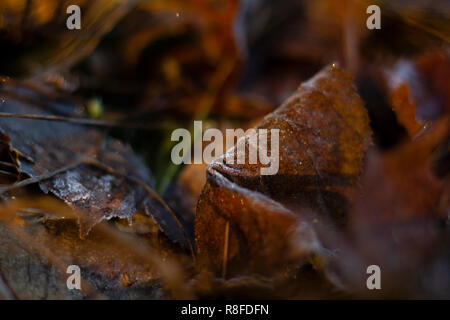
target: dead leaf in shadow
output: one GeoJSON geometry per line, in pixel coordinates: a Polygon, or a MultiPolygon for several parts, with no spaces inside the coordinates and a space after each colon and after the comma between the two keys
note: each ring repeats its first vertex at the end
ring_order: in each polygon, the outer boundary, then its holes
{"type": "Polygon", "coordinates": [[[350,223],[344,232],[337,230],[333,233],[317,230],[322,236],[322,241],[337,254],[323,258],[325,275],[337,286],[359,297],[398,298],[447,298],[450,291],[450,280],[448,273],[450,262],[448,216],[448,173],[436,173],[436,163],[444,159],[435,159],[435,152],[450,139],[449,118],[443,117],[414,140],[403,144],[385,153],[374,150],[368,154],[366,169],[360,180],[361,187],[357,192],[355,203],[349,212],[350,223]],[[378,265],[382,273],[382,290],[368,291],[366,285],[367,276],[366,268],[371,265],[378,265]]]}
{"type": "Polygon", "coordinates": [[[137,224],[122,226],[119,221],[114,224],[105,221],[92,231],[87,239],[79,239],[78,226],[74,218],[75,212],[60,201],[53,198],[38,198],[29,200],[25,199],[8,202],[0,207],[0,272],[5,283],[16,298],[23,299],[80,299],[85,298],[138,299],[185,298],[189,297],[189,291],[185,285],[184,272],[181,268],[181,263],[185,266],[191,262],[190,257],[166,238],[158,236],[159,232],[151,218],[141,214],[135,214],[137,224]],[[81,290],[69,290],[66,286],[67,275],[66,270],[69,265],[76,265],[80,267],[82,279],[81,290]]]}
{"type": "MultiPolygon", "coordinates": [[[[145,203],[163,202],[152,190],[153,178],[150,172],[139,157],[135,154],[129,146],[107,136],[103,130],[68,123],[27,119],[0,118],[0,131],[7,136],[9,140],[3,139],[3,144],[19,172],[28,176],[31,182],[38,182],[42,191],[53,194],[83,212],[79,219],[81,236],[85,237],[93,227],[102,220],[116,217],[127,219],[131,222],[133,214],[138,211],[144,212],[148,209],[145,203]]],[[[152,210],[162,210],[158,214],[150,210],[149,214],[157,214],[161,219],[156,222],[167,221],[171,229],[161,228],[172,240],[189,247],[190,240],[183,231],[177,217],[167,206],[155,205],[152,210]]],[[[51,113],[24,100],[20,101],[14,98],[10,98],[1,105],[2,112],[27,114],[46,115],[51,113]]],[[[68,113],[73,109],[72,105],[63,105],[68,113]]]]}
{"type": "Polygon", "coordinates": [[[450,108],[450,95],[447,87],[450,77],[450,57],[448,53],[443,50],[434,50],[418,56],[412,60],[401,59],[396,62],[394,66],[386,70],[384,74],[388,94],[390,98],[392,107],[395,112],[399,122],[403,125],[408,132],[409,136],[413,138],[423,130],[432,121],[449,112],[450,108]]]}

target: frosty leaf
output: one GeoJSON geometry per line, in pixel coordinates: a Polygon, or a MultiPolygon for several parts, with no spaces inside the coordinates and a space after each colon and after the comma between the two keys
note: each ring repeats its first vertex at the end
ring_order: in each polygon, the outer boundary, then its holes
{"type": "MultiPolygon", "coordinates": [[[[317,245],[314,233],[307,226],[306,215],[302,214],[302,209],[312,209],[327,217],[342,221],[350,195],[361,169],[364,153],[370,143],[371,132],[369,126],[367,113],[354,89],[351,76],[334,65],[326,68],[309,81],[301,85],[295,93],[278,109],[266,117],[257,128],[280,128],[280,141],[279,172],[274,175],[260,176],[260,165],[225,164],[223,160],[234,156],[236,147],[211,164],[207,171],[207,183],[198,203],[195,225],[196,242],[200,264],[212,266],[214,270],[223,270],[223,261],[228,260],[232,269],[246,268],[268,270],[274,264],[281,263],[294,233],[299,233],[304,245],[303,255],[317,245]],[[293,224],[298,219],[304,222],[293,224]],[[300,230],[294,228],[302,224],[300,230]]],[[[247,151],[245,163],[249,163],[247,151]]]]}
{"type": "MultiPolygon", "coordinates": [[[[94,225],[102,220],[116,217],[128,219],[131,223],[132,215],[137,211],[146,211],[144,205],[148,200],[150,187],[154,184],[152,175],[140,159],[133,152],[130,147],[105,135],[103,131],[93,128],[87,128],[80,125],[50,121],[43,121],[28,119],[18,119],[0,118],[0,131],[8,136],[10,140],[7,145],[13,155],[13,162],[21,173],[32,178],[51,175],[50,178],[37,181],[44,192],[53,194],[76,208],[83,210],[83,214],[79,218],[81,236],[86,236],[94,225]]],[[[2,112],[29,114],[51,114],[37,106],[11,98],[2,104],[2,112]]],[[[163,229],[173,240],[187,246],[188,240],[176,222],[168,221],[174,230],[163,229]]],[[[176,218],[163,207],[158,207],[160,219],[158,223],[176,218]]],[[[63,105],[69,113],[72,105],[63,105]]]]}

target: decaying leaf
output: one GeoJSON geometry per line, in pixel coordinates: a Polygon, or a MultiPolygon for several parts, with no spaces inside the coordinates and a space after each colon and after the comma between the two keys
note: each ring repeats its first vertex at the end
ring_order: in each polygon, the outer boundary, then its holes
{"type": "Polygon", "coordinates": [[[394,90],[391,96],[392,102],[391,102],[395,109],[398,120],[406,129],[410,137],[414,137],[426,126],[422,123],[416,118],[415,105],[411,100],[410,96],[409,87],[405,84],[401,84],[394,90]]]}
{"type": "Polygon", "coordinates": [[[407,142],[384,154],[374,150],[369,153],[366,169],[361,178],[361,187],[354,205],[349,212],[350,225],[345,234],[323,234],[339,254],[327,257],[327,264],[324,269],[329,279],[339,287],[358,296],[378,295],[384,297],[420,298],[426,297],[445,298],[450,291],[450,280],[448,272],[450,265],[448,215],[450,208],[448,204],[448,189],[449,173],[436,173],[435,166],[444,159],[436,159],[434,154],[450,140],[449,118],[445,116],[414,140],[407,142]],[[383,290],[377,293],[368,293],[365,284],[366,270],[369,265],[377,265],[382,269],[383,290]]]}
{"type": "MultiPolygon", "coordinates": [[[[418,1],[380,1],[382,29],[367,30],[369,0],[318,1],[280,0],[75,0],[0,0],[0,299],[38,299],[269,298],[450,298],[450,133],[450,78],[448,0],[418,1]],[[202,120],[207,127],[226,133],[226,129],[245,128],[268,129],[269,158],[279,154],[268,166],[260,159],[265,133],[253,131],[210,165],[202,164],[179,166],[170,160],[171,131],[181,127],[190,131],[193,120],[202,120]],[[66,8],[73,3],[82,8],[81,30],[68,30],[66,8]],[[67,290],[67,266],[80,266],[83,290],[67,290]],[[368,265],[380,266],[382,290],[367,290],[368,265]],[[337,61],[354,78],[333,64],[296,89],[300,81],[308,79],[332,61],[337,61]],[[252,164],[250,152],[258,144],[257,164],[252,164]],[[243,146],[245,164],[238,163],[243,146]],[[375,145],[370,149],[372,129],[375,145]]],[[[203,152],[211,146],[203,140],[203,152]]]]}
{"type": "Polygon", "coordinates": [[[301,85],[291,98],[273,113],[267,116],[257,128],[270,129],[279,128],[279,171],[274,175],[260,176],[260,165],[249,165],[247,140],[246,164],[227,164],[226,160],[235,156],[236,146],[207,168],[207,183],[198,202],[195,224],[196,246],[200,266],[210,267],[217,272],[226,268],[233,273],[238,270],[267,271],[291,258],[286,256],[292,239],[301,242],[303,249],[296,252],[304,258],[310,254],[312,249],[319,250],[316,236],[308,224],[322,216],[341,222],[345,222],[345,211],[362,166],[364,154],[371,141],[371,133],[367,113],[352,84],[352,77],[334,65],[326,68],[309,81],[301,85]],[[309,217],[306,213],[310,210],[318,212],[317,216],[309,217]]]}
{"type": "Polygon", "coordinates": [[[448,83],[450,76],[450,58],[447,52],[438,50],[426,53],[419,56],[412,60],[400,59],[392,68],[385,72],[387,83],[388,94],[390,98],[392,107],[397,115],[398,120],[405,128],[408,132],[409,136],[413,138],[426,127],[426,122],[437,118],[441,115],[449,112],[450,108],[450,97],[448,89],[448,83]]]}
{"type": "MultiPolygon", "coordinates": [[[[131,224],[133,214],[138,211],[144,212],[148,209],[150,214],[157,217],[156,221],[171,239],[187,246],[189,242],[179,222],[168,207],[153,205],[150,192],[153,185],[152,175],[141,160],[135,155],[129,146],[107,136],[104,131],[79,125],[52,121],[42,121],[30,119],[22,119],[0,118],[0,131],[4,134],[3,147],[11,159],[11,164],[16,167],[19,173],[36,180],[44,193],[51,193],[82,212],[79,218],[81,236],[85,237],[93,227],[102,220],[116,217],[128,219],[131,224]],[[152,210],[162,210],[157,212],[152,210]]],[[[10,97],[1,106],[2,112],[41,115],[53,114],[35,105],[10,97]]],[[[63,105],[68,113],[72,110],[70,105],[63,105]]]]}
{"type": "Polygon", "coordinates": [[[189,297],[184,284],[184,273],[180,267],[179,263],[189,263],[190,258],[177,249],[166,237],[158,237],[158,229],[150,217],[143,214],[137,214],[133,216],[134,225],[122,225],[119,220],[114,224],[104,222],[94,229],[86,239],[79,239],[77,222],[73,218],[74,212],[60,201],[53,198],[44,197],[27,200],[12,201],[2,205],[0,209],[0,271],[5,291],[9,292],[11,298],[26,299],[76,299],[89,298],[136,299],[145,298],[149,299],[173,297],[185,298],[189,297]],[[66,283],[68,275],[66,271],[69,265],[79,266],[81,271],[81,290],[68,290],[66,283]]]}
{"type": "MultiPolygon", "coordinates": [[[[443,218],[448,213],[436,211],[444,183],[443,179],[434,172],[434,159],[433,155],[438,146],[450,138],[450,129],[448,125],[449,117],[444,117],[428,132],[418,137],[416,141],[404,144],[385,154],[381,155],[374,151],[368,158],[367,168],[361,183],[365,185],[366,191],[362,196],[372,202],[364,204],[364,210],[360,209],[359,212],[364,212],[364,218],[359,222],[369,224],[387,221],[405,221],[423,218],[432,219],[443,218]]],[[[357,205],[362,205],[361,198],[357,205]]]]}

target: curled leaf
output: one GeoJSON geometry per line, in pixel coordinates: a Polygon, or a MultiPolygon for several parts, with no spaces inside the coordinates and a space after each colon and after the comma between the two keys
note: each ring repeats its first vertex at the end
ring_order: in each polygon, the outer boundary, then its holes
{"type": "Polygon", "coordinates": [[[210,165],[207,170],[207,183],[198,202],[195,224],[196,245],[200,265],[211,267],[218,272],[227,266],[231,271],[243,269],[265,271],[293,257],[288,255],[291,238],[301,239],[305,249],[295,252],[296,258],[307,255],[313,247],[317,249],[318,243],[313,231],[307,227],[309,220],[306,213],[311,210],[340,222],[345,222],[345,211],[362,166],[364,154],[371,141],[371,132],[367,113],[352,83],[352,77],[333,64],[326,68],[309,81],[302,84],[294,94],[279,108],[263,120],[257,129],[279,129],[279,171],[273,175],[261,175],[260,170],[263,166],[249,163],[249,137],[244,137],[246,152],[245,164],[230,164],[228,160],[236,156],[236,146],[210,165]],[[229,227],[228,237],[226,231],[227,223],[229,227]]]}

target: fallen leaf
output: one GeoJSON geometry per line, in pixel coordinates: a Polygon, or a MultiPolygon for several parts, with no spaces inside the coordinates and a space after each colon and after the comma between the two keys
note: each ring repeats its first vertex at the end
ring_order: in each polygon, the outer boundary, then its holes
{"type": "MultiPolygon", "coordinates": [[[[159,299],[172,297],[189,298],[180,265],[190,264],[190,257],[164,237],[157,237],[158,231],[143,234],[139,224],[125,228],[118,223],[104,222],[94,229],[86,239],[80,239],[76,220],[71,218],[75,212],[58,200],[49,197],[10,201],[0,206],[0,271],[5,289],[9,291],[11,297],[18,299],[137,299],[159,299]],[[69,265],[76,265],[80,267],[81,275],[81,290],[68,290],[66,282],[69,275],[66,271],[69,265]],[[23,220],[24,224],[15,224],[17,216],[23,220]],[[34,212],[26,212],[27,208],[34,208],[34,212]]],[[[137,214],[136,218],[142,223],[149,225],[155,224],[147,215],[137,214]]]]}
{"type": "Polygon", "coordinates": [[[336,231],[332,234],[322,234],[329,246],[336,254],[324,257],[325,265],[323,269],[330,281],[340,288],[359,297],[398,298],[415,299],[427,297],[442,298],[448,297],[450,290],[450,281],[448,274],[450,263],[448,216],[450,208],[448,204],[448,172],[439,176],[435,171],[435,151],[450,138],[449,117],[438,121],[413,141],[409,141],[385,153],[374,150],[367,155],[368,159],[365,172],[362,176],[354,205],[349,212],[350,223],[345,231],[336,231]],[[366,285],[366,270],[369,265],[378,265],[382,272],[382,290],[368,291],[366,285]]]}
{"type": "Polygon", "coordinates": [[[448,113],[450,109],[450,97],[447,85],[450,78],[450,59],[448,54],[444,51],[431,51],[418,56],[411,60],[401,59],[385,72],[388,95],[398,120],[405,128],[412,139],[418,134],[427,126],[427,122],[434,120],[448,113]]]}
{"type": "Polygon", "coordinates": [[[352,83],[352,77],[334,65],[326,68],[312,79],[302,84],[294,94],[279,108],[263,120],[257,129],[280,129],[279,144],[279,171],[274,175],[260,176],[261,165],[249,165],[248,145],[246,141],[246,164],[228,164],[225,160],[235,156],[236,146],[207,168],[207,183],[198,202],[195,224],[196,245],[199,265],[224,273],[226,269],[233,273],[244,270],[266,272],[273,269],[274,265],[281,265],[293,257],[286,257],[292,239],[300,241],[303,249],[296,252],[296,257],[307,257],[312,251],[320,249],[315,233],[309,226],[310,221],[304,211],[311,210],[339,222],[345,222],[345,213],[351,194],[361,170],[364,154],[371,141],[371,133],[367,113],[352,83]]]}
{"type": "MultiPolygon", "coordinates": [[[[151,215],[157,216],[156,221],[169,238],[189,247],[189,241],[177,219],[168,207],[154,204],[156,195],[151,189],[154,183],[152,175],[142,161],[129,146],[107,136],[103,130],[63,122],[28,119],[0,118],[0,130],[5,136],[3,142],[12,157],[12,163],[20,173],[36,179],[42,191],[53,194],[72,206],[81,210],[82,214],[79,218],[80,228],[80,236],[86,237],[91,229],[102,220],[116,217],[128,219],[131,224],[133,214],[138,211],[147,211],[151,215]],[[157,212],[152,210],[162,210],[157,212]]],[[[39,115],[52,113],[28,101],[21,101],[16,97],[8,97],[1,107],[2,112],[39,115]]],[[[73,105],[65,104],[66,112],[73,110],[73,105]]],[[[18,97],[27,98],[25,93],[18,97]]]]}

